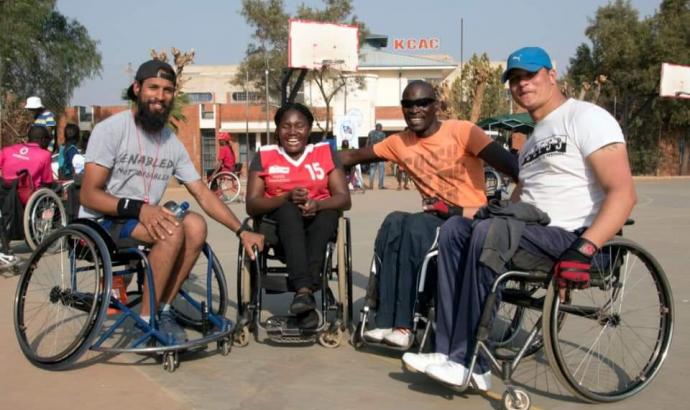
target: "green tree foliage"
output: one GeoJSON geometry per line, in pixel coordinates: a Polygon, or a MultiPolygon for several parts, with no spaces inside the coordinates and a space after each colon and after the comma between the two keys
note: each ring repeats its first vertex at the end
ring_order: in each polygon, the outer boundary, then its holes
{"type": "MultiPolygon", "coordinates": [[[[285,9],[284,0],[243,0],[240,13],[254,30],[251,43],[247,47],[245,58],[241,64],[233,83],[237,85],[244,85],[248,76],[251,86],[255,89],[265,90],[265,71],[268,65],[269,71],[268,77],[270,100],[279,102],[283,72],[287,65],[287,55],[289,19],[296,18],[316,21],[358,25],[360,29],[360,44],[367,32],[365,27],[353,13],[352,0],[323,0],[323,8],[314,8],[304,4],[300,5],[294,15],[290,15],[285,9]]],[[[345,86],[345,78],[337,67],[332,66],[310,72],[307,79],[315,82],[326,102],[327,122],[325,126],[317,125],[326,132],[330,132],[330,102],[335,94],[345,86]]]]}
{"type": "Polygon", "coordinates": [[[56,10],[54,0],[0,0],[0,56],[2,68],[0,74],[1,88],[6,91],[11,91],[21,98],[36,94],[41,97],[45,106],[59,115],[63,111],[73,92],[86,78],[92,78],[101,72],[101,56],[97,49],[97,42],[90,38],[86,28],[76,21],[65,17],[56,10]]]}
{"type": "Polygon", "coordinates": [[[480,118],[484,118],[508,113],[510,109],[510,101],[506,89],[501,81],[502,67],[491,68],[487,54],[479,55],[473,54],[469,61],[463,66],[462,76],[455,79],[449,88],[445,98],[446,114],[447,118],[470,119],[476,96],[479,74],[485,82],[485,87],[483,91],[483,99],[481,103],[480,118]]]}
{"type": "Polygon", "coordinates": [[[658,140],[661,136],[680,132],[689,128],[690,120],[686,102],[658,98],[661,62],[684,64],[690,63],[690,0],[663,0],[656,15],[641,20],[638,13],[627,0],[617,0],[607,5],[599,8],[585,32],[592,45],[581,43],[572,59],[566,77],[567,84],[573,87],[570,91],[591,100],[596,89],[589,86],[604,75],[606,79],[602,86],[596,102],[614,114],[626,135],[633,172],[647,174],[656,172],[660,157],[658,140]]]}

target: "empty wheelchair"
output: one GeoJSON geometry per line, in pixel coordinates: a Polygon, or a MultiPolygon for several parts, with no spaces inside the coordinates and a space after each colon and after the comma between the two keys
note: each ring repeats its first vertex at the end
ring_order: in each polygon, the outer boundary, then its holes
{"type": "Polygon", "coordinates": [[[207,244],[171,307],[177,321],[199,334],[187,342],[175,344],[171,336],[160,331],[154,314],[147,322],[138,313],[144,279],[149,285],[150,311],[155,312],[155,286],[145,247],[128,240],[116,244],[105,230],[96,222],[89,220],[77,220],[48,236],[30,257],[19,281],[14,302],[14,325],[20,348],[29,361],[40,368],[59,370],[70,367],[88,350],[112,353],[139,353],[156,355],[161,358],[164,369],[172,373],[179,364],[178,353],[185,351],[195,351],[215,341],[222,355],[230,353],[233,322],[225,318],[227,303],[227,288],[223,272],[211,248],[207,244]],[[124,286],[112,286],[122,282],[124,286]]]}
{"type": "MultiPolygon", "coordinates": [[[[506,387],[503,402],[505,409],[529,409],[531,402],[528,393],[514,384],[510,377],[524,358],[543,348],[550,367],[558,380],[577,398],[586,402],[611,402],[625,399],[643,390],[658,373],[668,353],[673,333],[673,300],[670,287],[663,270],[654,257],[633,241],[617,236],[605,244],[593,259],[590,287],[584,289],[560,288],[547,270],[520,270],[519,266],[497,277],[486,300],[477,332],[468,374],[472,374],[479,355],[485,355],[501,376],[506,387]]],[[[469,376],[460,390],[464,391],[470,384],[469,376]]]]}
{"type": "Polygon", "coordinates": [[[340,216],[336,235],[326,246],[324,264],[321,273],[321,288],[314,295],[321,295],[317,299],[318,326],[311,328],[301,328],[294,316],[286,315],[265,316],[265,298],[267,294],[277,294],[294,291],[289,283],[281,247],[278,242],[275,224],[265,219],[261,222],[263,227],[255,226],[255,231],[265,233],[265,251],[258,253],[255,261],[251,261],[241,244],[238,253],[237,291],[238,303],[237,329],[235,333],[235,343],[241,346],[248,345],[252,333],[257,342],[269,340],[275,343],[318,343],[325,347],[334,348],[339,346],[345,331],[349,329],[352,316],[352,274],[350,220],[340,216]],[[336,292],[331,289],[334,281],[336,292]]]}

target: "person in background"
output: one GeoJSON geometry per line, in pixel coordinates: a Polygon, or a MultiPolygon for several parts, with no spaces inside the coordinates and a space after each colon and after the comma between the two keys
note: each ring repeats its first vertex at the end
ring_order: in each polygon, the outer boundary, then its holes
{"type": "Polygon", "coordinates": [[[55,152],[58,147],[56,129],[57,124],[55,119],[55,115],[44,107],[41,98],[37,96],[31,96],[26,100],[25,108],[31,112],[33,117],[34,125],[42,126],[47,128],[49,132],[48,136],[42,144],[45,144],[44,148],[51,152],[55,152]]]}
{"type": "MultiPolygon", "coordinates": [[[[385,161],[377,161],[369,164],[369,190],[373,189],[374,181],[377,171],[379,175],[378,184],[378,189],[386,189],[384,184],[385,170],[385,161]]],[[[377,123],[374,130],[369,132],[366,146],[372,146],[386,138],[386,134],[382,130],[382,123],[377,123]]]]}
{"type": "Polygon", "coordinates": [[[231,137],[229,132],[218,132],[217,137],[219,145],[218,161],[216,172],[228,171],[226,172],[235,172],[236,158],[233,150],[230,144],[231,137]]]}

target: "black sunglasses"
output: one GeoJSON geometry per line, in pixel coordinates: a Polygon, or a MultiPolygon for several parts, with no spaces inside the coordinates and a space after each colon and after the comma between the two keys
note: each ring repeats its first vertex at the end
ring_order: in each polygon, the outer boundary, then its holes
{"type": "Polygon", "coordinates": [[[419,98],[421,99],[409,100],[405,99],[401,100],[401,104],[403,108],[407,108],[407,109],[415,107],[419,107],[423,108],[427,107],[437,101],[433,98],[419,98]]]}

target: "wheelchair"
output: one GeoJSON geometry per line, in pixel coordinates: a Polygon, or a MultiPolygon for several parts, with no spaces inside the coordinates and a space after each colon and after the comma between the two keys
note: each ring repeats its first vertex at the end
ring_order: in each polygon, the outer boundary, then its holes
{"type": "Polygon", "coordinates": [[[237,280],[238,315],[234,342],[240,346],[246,346],[249,342],[252,334],[257,342],[263,343],[267,340],[277,344],[308,344],[317,342],[324,347],[333,348],[339,347],[345,331],[349,329],[352,317],[352,266],[350,218],[340,216],[335,236],[327,245],[321,277],[321,288],[317,293],[317,312],[319,319],[317,328],[300,328],[294,316],[280,315],[264,318],[264,297],[268,294],[277,294],[294,291],[288,283],[288,275],[282,254],[282,248],[278,242],[275,223],[265,218],[259,224],[255,224],[254,230],[265,234],[265,250],[257,254],[256,261],[251,261],[241,244],[238,251],[237,280]],[[337,298],[329,284],[336,280],[337,298]]]}
{"type": "Polygon", "coordinates": [[[6,201],[15,202],[11,212],[6,212],[3,226],[12,223],[23,227],[23,231],[16,229],[5,229],[6,240],[25,240],[26,244],[32,251],[52,232],[67,225],[69,217],[64,205],[66,198],[61,198],[57,193],[68,192],[62,185],[57,191],[50,188],[44,188],[36,189],[31,177],[26,170],[18,172],[18,178],[12,181],[3,181],[3,207],[6,201]],[[15,218],[12,222],[6,218],[15,218]]]}
{"type": "Polygon", "coordinates": [[[158,356],[165,370],[172,373],[179,365],[179,354],[201,350],[214,341],[222,356],[230,353],[234,323],[225,318],[227,306],[227,286],[222,268],[210,247],[206,245],[171,307],[177,321],[200,336],[185,343],[175,343],[171,337],[159,330],[155,315],[147,323],[137,312],[136,307],[140,304],[144,280],[149,284],[150,311],[155,312],[155,286],[145,247],[132,240],[115,241],[96,221],[78,219],[67,226],[50,234],[31,255],[19,281],[14,302],[14,323],[16,335],[22,352],[29,361],[38,367],[50,370],[61,370],[69,368],[88,350],[112,354],[123,353],[135,353],[158,356]],[[124,289],[114,286],[114,282],[124,283],[124,289]],[[134,279],[136,285],[129,286],[134,279]]]}
{"type": "Polygon", "coordinates": [[[228,206],[236,200],[240,199],[241,191],[241,182],[239,177],[242,167],[242,163],[236,163],[233,172],[225,171],[219,171],[211,174],[208,178],[208,187],[213,192],[228,206]]]}
{"type": "Polygon", "coordinates": [[[384,343],[367,340],[364,336],[364,332],[368,329],[368,324],[378,305],[378,284],[377,273],[380,269],[380,261],[375,253],[372,259],[369,278],[363,307],[360,312],[359,322],[350,336],[350,344],[358,350],[366,345],[381,347],[394,350],[406,351],[415,346],[418,353],[427,352],[433,350],[434,344],[433,340],[435,321],[436,266],[438,253],[438,239],[440,228],[437,228],[435,238],[422,263],[416,284],[416,296],[413,311],[413,322],[411,331],[415,336],[413,345],[409,348],[393,346],[384,343]]]}

